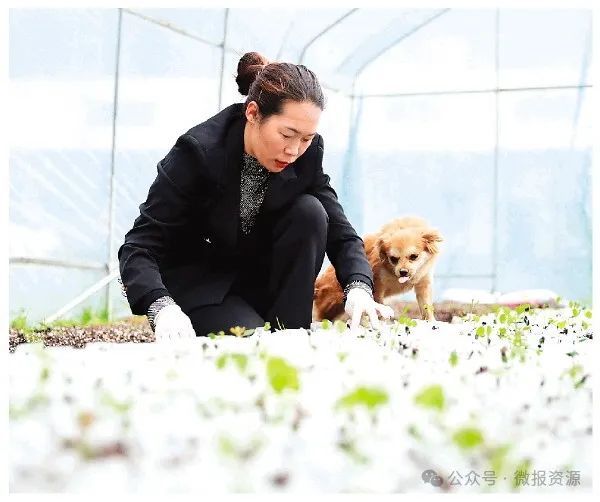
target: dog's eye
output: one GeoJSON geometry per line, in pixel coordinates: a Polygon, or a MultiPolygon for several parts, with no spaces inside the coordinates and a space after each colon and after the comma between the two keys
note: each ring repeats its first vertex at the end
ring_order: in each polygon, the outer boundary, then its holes
{"type": "Polygon", "coordinates": [[[417,259],[418,257],[418,255],[416,254],[411,254],[409,257],[410,260],[413,261],[417,259]]]}
{"type": "Polygon", "coordinates": [[[399,258],[394,256],[390,256],[389,259],[391,263],[395,265],[398,261],[399,258]]]}

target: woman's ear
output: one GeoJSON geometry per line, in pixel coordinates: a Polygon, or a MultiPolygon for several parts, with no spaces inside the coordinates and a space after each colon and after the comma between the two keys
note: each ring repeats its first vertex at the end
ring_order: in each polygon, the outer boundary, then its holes
{"type": "Polygon", "coordinates": [[[259,118],[258,104],[254,101],[250,101],[246,107],[245,114],[247,121],[254,124],[258,122],[259,118]]]}
{"type": "Polygon", "coordinates": [[[424,245],[426,251],[431,254],[435,254],[439,252],[439,246],[436,244],[439,242],[444,242],[442,237],[437,229],[428,229],[422,232],[422,237],[424,245]]]}

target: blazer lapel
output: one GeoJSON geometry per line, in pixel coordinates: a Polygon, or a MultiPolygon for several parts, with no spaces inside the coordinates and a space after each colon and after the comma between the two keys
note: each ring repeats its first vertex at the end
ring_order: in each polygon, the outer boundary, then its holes
{"type": "Polygon", "coordinates": [[[217,189],[220,194],[216,205],[210,214],[211,226],[220,238],[223,249],[235,249],[237,244],[240,207],[240,195],[241,165],[243,150],[243,140],[245,117],[233,121],[226,135],[224,149],[219,148],[212,152],[209,158],[209,162],[216,171],[217,189]]]}

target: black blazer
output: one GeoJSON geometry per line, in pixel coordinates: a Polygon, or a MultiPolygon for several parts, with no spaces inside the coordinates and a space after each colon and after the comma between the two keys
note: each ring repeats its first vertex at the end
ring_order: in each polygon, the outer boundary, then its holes
{"type": "MultiPolygon", "coordinates": [[[[240,184],[245,119],[243,103],[237,103],[226,108],[206,121],[197,125],[179,137],[172,149],[157,165],[157,176],[149,189],[146,201],[139,206],[140,214],[135,220],[118,252],[121,279],[133,314],[144,315],[152,302],[163,295],[169,295],[185,310],[195,306],[221,303],[235,279],[235,273],[227,264],[226,258],[235,256],[238,251],[238,235],[240,207],[240,184]]],[[[313,194],[322,204],[329,218],[326,252],[335,269],[338,280],[343,287],[352,280],[362,280],[373,286],[373,275],[365,254],[364,243],[349,223],[322,167],[323,139],[318,133],[305,153],[281,172],[271,176],[260,212],[278,212],[302,193],[313,194]]]]}

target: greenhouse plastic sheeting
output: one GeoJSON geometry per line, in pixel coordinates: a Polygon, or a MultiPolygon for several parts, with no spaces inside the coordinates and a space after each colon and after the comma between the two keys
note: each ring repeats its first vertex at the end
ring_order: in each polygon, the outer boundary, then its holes
{"type": "MultiPolygon", "coordinates": [[[[586,10],[348,9],[11,9],[10,14],[10,317],[23,308],[33,320],[49,315],[103,277],[137,214],[156,172],[156,165],[181,133],[235,101],[241,101],[234,79],[240,55],[255,50],[271,59],[305,64],[319,76],[328,102],[318,129],[325,139],[324,166],[353,226],[362,234],[377,230],[386,220],[406,213],[425,216],[446,238],[438,265],[434,300],[448,287],[467,287],[503,291],[533,287],[554,289],[564,297],[586,300],[591,298],[591,56],[591,12],[586,10]],[[111,228],[111,199],[115,217],[111,228]]],[[[117,316],[129,313],[129,307],[113,283],[111,306],[117,316]]],[[[103,291],[78,307],[103,306],[103,291]]]]}

